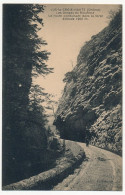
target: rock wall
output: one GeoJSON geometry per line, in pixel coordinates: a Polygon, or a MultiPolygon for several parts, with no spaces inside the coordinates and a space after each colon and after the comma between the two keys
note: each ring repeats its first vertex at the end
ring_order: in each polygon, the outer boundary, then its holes
{"type": "Polygon", "coordinates": [[[63,94],[60,100],[59,106],[56,113],[57,117],[54,123],[59,131],[62,138],[80,141],[86,141],[87,138],[94,145],[104,148],[106,148],[119,154],[121,154],[122,144],[122,77],[122,21],[121,16],[122,14],[120,10],[114,18],[106,28],[96,35],[92,36],[90,41],[86,42],[85,44],[81,49],[77,59],[77,64],[71,72],[66,73],[64,80],[66,83],[63,94]]]}

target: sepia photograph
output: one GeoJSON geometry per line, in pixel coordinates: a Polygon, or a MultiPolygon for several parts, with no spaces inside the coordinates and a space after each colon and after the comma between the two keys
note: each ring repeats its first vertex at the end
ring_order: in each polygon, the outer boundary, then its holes
{"type": "Polygon", "coordinates": [[[25,190],[34,191],[123,191],[123,145],[122,114],[123,110],[122,105],[122,61],[123,13],[123,4],[117,4],[51,4],[37,3],[3,3],[2,6],[2,191],[21,191],[25,190]]]}

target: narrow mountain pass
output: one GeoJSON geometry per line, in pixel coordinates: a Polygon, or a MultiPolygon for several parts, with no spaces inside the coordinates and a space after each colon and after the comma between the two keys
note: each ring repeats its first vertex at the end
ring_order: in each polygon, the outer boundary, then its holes
{"type": "Polygon", "coordinates": [[[60,183],[53,188],[53,190],[63,190],[68,191],[66,190],[71,190],[76,191],[74,190],[81,191],[118,191],[122,190],[122,158],[119,156],[115,154],[105,150],[92,146],[86,147],[84,143],[81,143],[77,142],[84,150],[86,154],[86,161],[82,161],[84,162],[76,169],[75,169],[74,173],[70,175],[66,178],[60,183]]]}

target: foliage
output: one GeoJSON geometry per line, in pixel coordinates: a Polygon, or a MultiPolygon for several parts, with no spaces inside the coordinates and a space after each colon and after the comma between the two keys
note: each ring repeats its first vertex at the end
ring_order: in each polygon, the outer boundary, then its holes
{"type": "Polygon", "coordinates": [[[121,4],[117,9],[118,10],[112,10],[112,8],[109,12],[109,16],[108,14],[107,18],[109,21],[113,21],[116,16],[120,13],[121,13],[122,9],[122,8],[121,4]]]}
{"type": "Polygon", "coordinates": [[[52,110],[54,118],[56,118],[55,109],[56,106],[57,108],[58,102],[53,99],[55,96],[51,94],[46,94],[45,99],[46,103],[46,107],[45,108],[49,110],[52,110]]]}
{"type": "Polygon", "coordinates": [[[43,96],[47,94],[43,92],[44,90],[45,89],[41,87],[38,85],[31,85],[30,91],[29,94],[29,110],[34,111],[40,107],[42,107],[42,103],[44,102],[43,96]]]}
{"type": "Polygon", "coordinates": [[[63,82],[71,82],[73,80],[75,83],[77,76],[76,78],[76,73],[73,71],[69,72],[68,71],[65,75],[65,79],[64,77],[63,82]]]}
{"type": "Polygon", "coordinates": [[[47,61],[50,53],[45,50],[41,51],[41,46],[47,44],[44,40],[38,37],[38,31],[41,30],[43,23],[40,13],[44,11],[44,5],[26,4],[4,4],[3,7],[3,135],[3,185],[14,181],[20,179],[26,174],[28,164],[30,164],[30,169],[34,161],[40,161],[46,149],[46,142],[45,127],[46,119],[43,107],[39,105],[43,100],[40,99],[40,92],[38,86],[31,86],[32,80],[32,76],[37,76],[38,74],[45,75],[52,72],[52,68],[48,68],[45,62],[47,61]],[[30,101],[29,97],[29,93],[32,97],[30,101]]]}

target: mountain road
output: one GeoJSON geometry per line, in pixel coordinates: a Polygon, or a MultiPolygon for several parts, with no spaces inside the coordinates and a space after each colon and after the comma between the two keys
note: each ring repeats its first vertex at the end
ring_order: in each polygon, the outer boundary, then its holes
{"type": "Polygon", "coordinates": [[[82,162],[82,163],[78,168],[74,170],[73,174],[71,174],[67,177],[60,183],[54,187],[53,188],[52,190],[74,191],[121,191],[122,189],[122,159],[120,156],[113,153],[97,147],[89,145],[89,147],[88,147],[83,143],[76,142],[84,149],[84,150],[86,154],[86,160],[82,162]]]}

